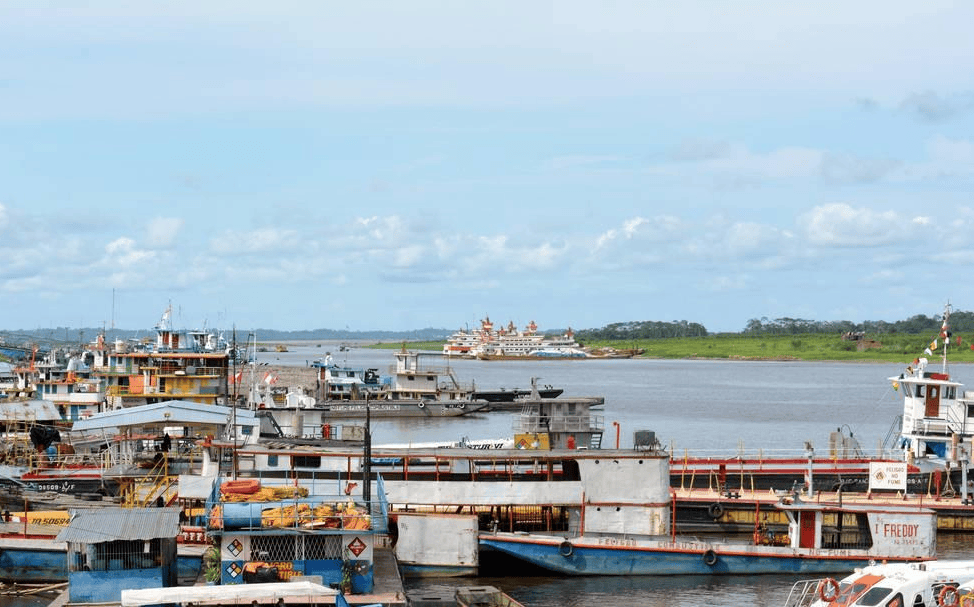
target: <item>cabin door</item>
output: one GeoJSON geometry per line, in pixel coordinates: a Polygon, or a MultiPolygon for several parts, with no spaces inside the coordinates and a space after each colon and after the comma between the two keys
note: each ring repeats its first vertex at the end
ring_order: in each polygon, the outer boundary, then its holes
{"type": "Polygon", "coordinates": [[[925,403],[925,417],[939,417],[940,390],[940,386],[934,385],[928,385],[926,388],[925,403]]]}
{"type": "Polygon", "coordinates": [[[806,548],[814,548],[816,536],[816,512],[805,511],[799,513],[799,547],[806,548]]]}

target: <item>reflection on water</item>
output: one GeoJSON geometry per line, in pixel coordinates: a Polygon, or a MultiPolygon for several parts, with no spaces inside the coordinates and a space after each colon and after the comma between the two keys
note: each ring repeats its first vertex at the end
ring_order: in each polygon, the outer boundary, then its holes
{"type": "Polygon", "coordinates": [[[741,577],[719,576],[675,576],[663,577],[643,576],[613,577],[544,578],[479,578],[475,581],[452,579],[429,579],[421,582],[407,581],[407,589],[420,587],[429,589],[448,590],[457,586],[476,585],[490,585],[500,588],[528,607],[629,607],[636,606],[659,607],[707,607],[751,605],[760,606],[782,605],[795,579],[789,576],[753,576],[741,577]]]}

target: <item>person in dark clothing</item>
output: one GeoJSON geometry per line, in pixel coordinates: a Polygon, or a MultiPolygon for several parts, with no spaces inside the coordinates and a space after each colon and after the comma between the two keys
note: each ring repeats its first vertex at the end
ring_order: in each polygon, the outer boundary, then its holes
{"type": "Polygon", "coordinates": [[[166,452],[170,451],[171,445],[171,439],[167,432],[163,437],[161,447],[161,451],[166,452]]]}

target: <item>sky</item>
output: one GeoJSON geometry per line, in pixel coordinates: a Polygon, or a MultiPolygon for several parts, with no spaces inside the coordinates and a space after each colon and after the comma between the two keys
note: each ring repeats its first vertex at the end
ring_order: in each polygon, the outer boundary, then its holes
{"type": "Polygon", "coordinates": [[[688,320],[715,332],[743,330],[750,319],[893,320],[974,308],[974,2],[602,1],[481,1],[60,2],[0,1],[0,328],[95,327],[150,328],[171,304],[175,321],[188,328],[400,330],[475,327],[481,318],[552,328],[598,328],[615,322],[688,320]]]}

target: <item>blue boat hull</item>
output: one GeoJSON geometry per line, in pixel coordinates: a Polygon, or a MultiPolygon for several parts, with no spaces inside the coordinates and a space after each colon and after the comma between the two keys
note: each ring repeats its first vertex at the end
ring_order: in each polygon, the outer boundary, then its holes
{"type": "MultiPolygon", "coordinates": [[[[26,545],[22,542],[9,542],[0,545],[0,581],[8,583],[52,583],[67,582],[69,578],[66,549],[54,546],[42,547],[26,545]]],[[[202,563],[201,555],[189,554],[178,554],[177,559],[177,574],[180,579],[195,579],[200,575],[202,563]]]]}
{"type": "Polygon", "coordinates": [[[29,547],[20,548],[6,545],[0,547],[0,579],[4,582],[29,583],[51,583],[66,582],[68,578],[66,550],[62,549],[48,549],[29,547]]]}
{"type": "Polygon", "coordinates": [[[712,550],[684,551],[677,549],[641,547],[597,547],[500,539],[480,536],[481,549],[498,551],[553,572],[564,575],[737,575],[790,573],[813,574],[844,572],[867,564],[876,558],[866,555],[818,556],[800,556],[786,550],[776,554],[748,553],[743,545],[739,551],[716,551],[712,550]]]}

